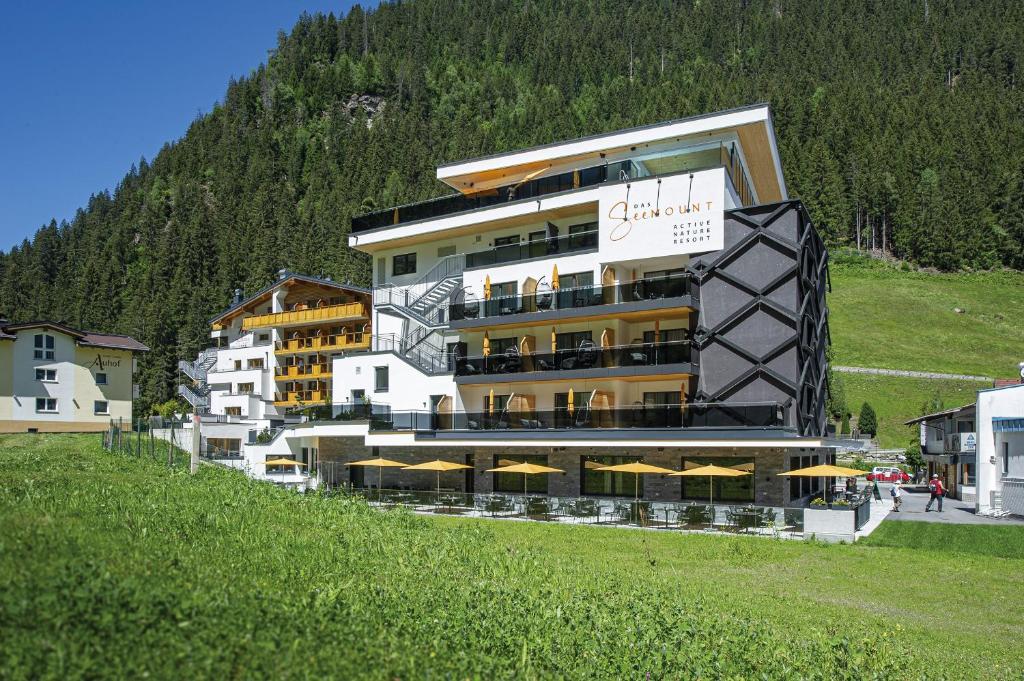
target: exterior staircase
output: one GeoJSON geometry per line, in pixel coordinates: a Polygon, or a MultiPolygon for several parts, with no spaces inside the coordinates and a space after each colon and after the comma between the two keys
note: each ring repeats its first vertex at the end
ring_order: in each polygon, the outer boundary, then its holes
{"type": "Polygon", "coordinates": [[[405,287],[385,286],[374,289],[374,305],[391,311],[404,318],[402,337],[393,349],[396,353],[401,354],[428,373],[444,373],[449,371],[443,349],[438,341],[441,332],[448,327],[448,301],[452,293],[460,287],[465,266],[465,255],[457,254],[442,259],[416,282],[405,287]]]}
{"type": "Polygon", "coordinates": [[[179,361],[178,368],[183,374],[193,381],[193,385],[179,384],[177,393],[186,400],[200,414],[207,413],[209,409],[209,387],[207,383],[208,372],[216,364],[217,354],[217,348],[205,348],[199,355],[196,360],[191,362],[183,360],[179,361]]]}

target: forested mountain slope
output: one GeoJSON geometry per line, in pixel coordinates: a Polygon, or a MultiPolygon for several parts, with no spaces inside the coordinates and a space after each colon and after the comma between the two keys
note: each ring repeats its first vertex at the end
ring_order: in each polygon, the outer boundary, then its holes
{"type": "Polygon", "coordinates": [[[192,357],[203,344],[210,315],[227,304],[232,289],[256,290],[280,267],[367,283],[367,262],[345,246],[349,217],[362,210],[446,193],[433,176],[436,163],[762,101],[771,103],[790,193],[805,200],[819,229],[831,244],[862,243],[938,269],[1024,267],[1024,102],[1019,85],[1024,41],[1024,7],[1016,0],[981,2],[929,0],[730,0],[568,3],[551,0],[412,0],[365,11],[357,7],[343,18],[304,16],[279,42],[268,63],[228,87],[222,102],[149,162],[140,162],[112,192],[100,192],[67,224],[51,224],[0,259],[0,313],[15,319],[54,318],[80,326],[133,334],[154,349],[142,362],[143,404],[171,396],[177,357],[192,357]]]}

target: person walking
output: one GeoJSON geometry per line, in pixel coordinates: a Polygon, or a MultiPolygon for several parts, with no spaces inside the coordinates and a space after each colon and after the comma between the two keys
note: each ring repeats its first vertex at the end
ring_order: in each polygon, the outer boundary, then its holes
{"type": "Polygon", "coordinates": [[[930,497],[925,509],[926,513],[930,511],[933,503],[937,500],[938,506],[938,512],[942,512],[943,498],[945,490],[939,477],[937,474],[933,474],[929,483],[930,497]]]}
{"type": "Polygon", "coordinates": [[[902,487],[901,483],[898,479],[892,485],[890,492],[893,502],[893,506],[892,510],[899,513],[902,502],[902,487]]]}

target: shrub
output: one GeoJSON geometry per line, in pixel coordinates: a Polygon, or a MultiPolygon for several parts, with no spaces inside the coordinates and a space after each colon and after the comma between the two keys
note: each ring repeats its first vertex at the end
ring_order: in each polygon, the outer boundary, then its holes
{"type": "Polygon", "coordinates": [[[858,427],[860,431],[874,437],[877,433],[877,418],[874,409],[866,401],[861,408],[858,419],[858,427]]]}

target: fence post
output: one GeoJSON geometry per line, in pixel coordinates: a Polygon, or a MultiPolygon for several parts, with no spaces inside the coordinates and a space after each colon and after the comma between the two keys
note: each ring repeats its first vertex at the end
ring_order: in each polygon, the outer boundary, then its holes
{"type": "Polygon", "coordinates": [[[136,444],[136,455],[141,458],[141,441],[142,423],[142,419],[140,418],[137,425],[136,444]]]}
{"type": "Polygon", "coordinates": [[[167,456],[167,463],[168,467],[173,467],[173,457],[174,435],[174,420],[171,421],[170,436],[168,441],[167,456]]]}

